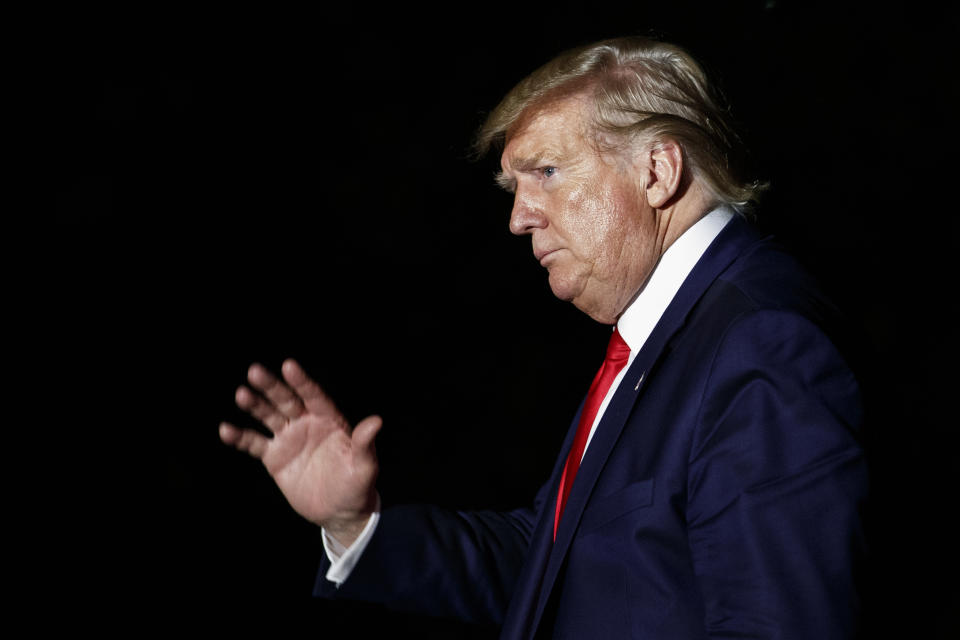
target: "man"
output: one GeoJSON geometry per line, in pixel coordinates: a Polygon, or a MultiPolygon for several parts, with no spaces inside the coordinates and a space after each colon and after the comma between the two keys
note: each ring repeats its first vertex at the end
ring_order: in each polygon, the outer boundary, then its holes
{"type": "Polygon", "coordinates": [[[752,200],[757,187],[737,177],[737,141],[699,66],[677,46],[640,39],[620,39],[565,53],[521,82],[492,113],[477,139],[481,151],[502,140],[500,184],[515,194],[510,230],[531,237],[534,255],[548,272],[551,290],[599,322],[615,325],[606,359],[569,431],[553,472],[532,507],[507,513],[446,511],[418,505],[381,510],[375,487],[377,465],[373,442],[382,421],[374,416],[351,428],[322,391],[293,360],[283,363],[283,381],[254,364],[236,402],[273,431],[272,439],[223,423],[221,439],[261,459],[295,510],[322,527],[329,565],[317,579],[317,594],[379,601],[410,610],[502,624],[502,637],[773,638],[842,638],[855,633],[857,599],[852,571],[861,543],[858,509],[865,492],[865,469],[857,435],[861,415],[856,382],[828,334],[834,314],[798,265],[759,235],[735,212],[752,200]]]}

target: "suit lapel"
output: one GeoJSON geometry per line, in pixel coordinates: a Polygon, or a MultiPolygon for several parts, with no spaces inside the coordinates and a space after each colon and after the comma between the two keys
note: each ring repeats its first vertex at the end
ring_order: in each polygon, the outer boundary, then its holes
{"type": "Polygon", "coordinates": [[[535,611],[539,612],[538,604],[545,568],[553,547],[553,521],[560,478],[566,458],[569,452],[584,405],[583,400],[561,447],[561,454],[556,462],[546,486],[547,496],[540,508],[540,515],[531,538],[525,561],[506,614],[500,636],[501,640],[521,640],[532,636],[535,625],[531,625],[531,617],[535,611]]]}
{"type": "MultiPolygon", "coordinates": [[[[649,379],[655,375],[654,368],[671,338],[682,326],[693,307],[719,275],[758,237],[748,224],[738,217],[734,217],[721,232],[703,255],[682,285],[629,368],[595,432],[578,471],[553,544],[549,544],[552,530],[553,507],[559,475],[555,468],[551,484],[554,495],[541,517],[531,545],[528,568],[540,568],[547,559],[538,590],[537,604],[527,628],[531,638],[538,625],[595,484],[624,427],[636,401],[643,392],[649,379]]],[[[572,441],[569,434],[560,459],[566,460],[572,441]]],[[[579,413],[574,422],[574,431],[579,418],[579,413]]]]}

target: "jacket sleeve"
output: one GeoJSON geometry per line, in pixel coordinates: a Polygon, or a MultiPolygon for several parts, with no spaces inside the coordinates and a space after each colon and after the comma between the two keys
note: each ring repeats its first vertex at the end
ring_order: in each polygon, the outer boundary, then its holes
{"type": "Polygon", "coordinates": [[[729,328],[716,353],[701,406],[689,461],[687,517],[694,570],[704,599],[706,634],[708,638],[744,638],[825,639],[854,637],[858,611],[854,572],[863,547],[860,510],[866,493],[866,470],[858,435],[862,414],[856,380],[832,343],[813,323],[793,313],[765,311],[745,314],[729,328]]]}
{"type": "Polygon", "coordinates": [[[406,505],[385,509],[369,544],[348,578],[339,588],[324,578],[329,561],[323,558],[313,594],[321,597],[354,599],[381,603],[398,610],[453,618],[480,624],[501,624],[524,559],[531,535],[546,496],[545,488],[540,490],[533,507],[507,512],[479,511],[464,512],[447,510],[424,505],[406,505]]]}

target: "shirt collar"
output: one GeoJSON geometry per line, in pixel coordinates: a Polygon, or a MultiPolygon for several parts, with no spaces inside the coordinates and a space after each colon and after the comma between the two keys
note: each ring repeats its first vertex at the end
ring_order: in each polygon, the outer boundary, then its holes
{"type": "Polygon", "coordinates": [[[731,207],[724,205],[711,211],[684,232],[664,253],[646,283],[618,320],[617,329],[631,350],[631,360],[642,347],[688,275],[718,234],[735,214],[731,207]]]}

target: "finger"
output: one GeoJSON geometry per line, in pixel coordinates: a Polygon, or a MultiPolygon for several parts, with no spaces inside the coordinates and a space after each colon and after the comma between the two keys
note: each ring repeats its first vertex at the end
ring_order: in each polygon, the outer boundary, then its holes
{"type": "Polygon", "coordinates": [[[255,363],[248,369],[248,380],[252,386],[262,392],[281,414],[292,420],[297,418],[305,412],[304,406],[299,397],[285,384],[261,365],[255,363]]]}
{"type": "Polygon", "coordinates": [[[240,386],[237,390],[235,396],[236,404],[242,409],[248,412],[262,423],[274,433],[279,433],[286,425],[288,420],[285,416],[278,412],[275,406],[264,399],[260,396],[244,386],[240,386]]]}
{"type": "Polygon", "coordinates": [[[374,442],[375,438],[382,426],[384,420],[379,416],[370,416],[357,424],[353,430],[351,438],[354,455],[371,461],[375,461],[376,457],[374,442]]]}
{"type": "Polygon", "coordinates": [[[283,364],[281,369],[283,377],[301,399],[309,412],[316,415],[325,415],[338,412],[335,405],[317,383],[312,380],[295,360],[287,359],[283,364]]]}
{"type": "Polygon", "coordinates": [[[240,429],[228,423],[224,422],[219,425],[219,433],[220,437],[223,442],[249,454],[258,459],[262,458],[269,444],[269,439],[260,434],[248,429],[240,429]]]}

